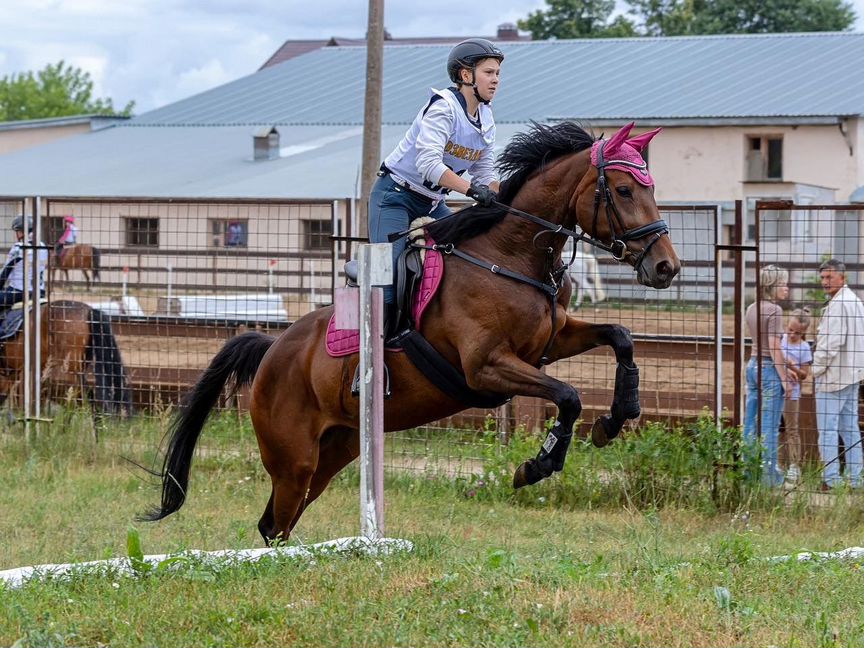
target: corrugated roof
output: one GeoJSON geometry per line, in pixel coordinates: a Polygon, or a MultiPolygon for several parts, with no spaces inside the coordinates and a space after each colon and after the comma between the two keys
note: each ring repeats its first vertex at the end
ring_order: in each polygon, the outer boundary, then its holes
{"type": "MultiPolygon", "coordinates": [[[[47,144],[0,156],[0,195],[204,197],[224,197],[329,199],[358,195],[362,142],[362,127],[280,126],[280,159],[253,161],[253,129],[246,126],[218,127],[187,127],[170,128],[114,128],[81,136],[55,140],[47,144]]],[[[382,155],[390,151],[404,134],[403,126],[387,126],[382,129],[382,155]]],[[[499,128],[500,149],[524,125],[499,128]]]]}
{"type": "MultiPolygon", "coordinates": [[[[501,46],[506,55],[501,89],[495,103],[496,121],[517,123],[556,118],[601,119],[671,119],[864,114],[864,33],[812,33],[790,34],[514,42],[501,46]]],[[[136,117],[128,125],[329,124],[363,124],[366,49],[355,47],[324,47],[214,89],[136,117]]],[[[444,65],[449,45],[390,45],[384,51],[383,122],[391,124],[409,124],[427,95],[424,83],[440,88],[448,84],[444,65]]]]}
{"type": "MultiPolygon", "coordinates": [[[[333,36],[328,40],[287,40],[280,47],[259,69],[263,69],[280,63],[315,49],[327,46],[366,46],[366,39],[356,39],[333,36]]],[[[398,38],[393,38],[385,29],[384,46],[411,44],[447,44],[451,46],[464,40],[469,36],[414,37],[398,38]]],[[[494,42],[505,42],[530,41],[532,36],[519,34],[515,24],[505,23],[498,26],[498,32],[496,36],[480,36],[494,42]]]]}
{"type": "MultiPolygon", "coordinates": [[[[114,127],[0,155],[0,195],[85,195],[100,196],[328,198],[356,195],[361,161],[365,48],[335,47],[314,51],[226,85],[142,115],[114,127]],[[253,131],[266,124],[280,129],[281,158],[270,161],[253,162],[253,131]]],[[[531,120],[575,118],[596,126],[636,119],[639,123],[735,119],[750,123],[798,123],[864,113],[864,33],[535,42],[506,44],[502,89],[494,103],[500,149],[531,120]]],[[[414,45],[386,47],[382,154],[391,151],[428,95],[424,84],[447,86],[444,62],[450,46],[414,45]]]]}

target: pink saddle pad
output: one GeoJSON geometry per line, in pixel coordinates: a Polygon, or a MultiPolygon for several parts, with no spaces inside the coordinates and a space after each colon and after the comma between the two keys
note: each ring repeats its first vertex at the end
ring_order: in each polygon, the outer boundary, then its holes
{"type": "MultiPolygon", "coordinates": [[[[416,294],[412,310],[417,329],[419,329],[423,313],[440,286],[444,270],[444,263],[441,253],[435,250],[427,250],[426,252],[422,278],[416,294]]],[[[326,350],[331,357],[339,357],[359,352],[359,329],[337,329],[335,325],[335,313],[329,320],[326,337],[326,350]]],[[[402,349],[391,349],[396,352],[402,349]]]]}

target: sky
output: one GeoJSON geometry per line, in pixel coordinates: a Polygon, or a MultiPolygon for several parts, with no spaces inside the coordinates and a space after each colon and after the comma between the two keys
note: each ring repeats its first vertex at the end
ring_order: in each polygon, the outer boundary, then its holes
{"type": "MultiPolygon", "coordinates": [[[[0,77],[31,70],[36,71],[61,60],[87,71],[93,80],[96,98],[112,98],[115,108],[121,108],[134,99],[136,115],[198,93],[255,72],[287,39],[325,39],[330,37],[363,38],[367,23],[368,0],[107,0],[4,0],[0,36],[0,77]]],[[[490,3],[461,0],[434,0],[425,3],[414,0],[385,0],[384,25],[393,37],[495,35],[498,24],[513,22],[547,6],[545,0],[496,0],[490,3]]],[[[859,17],[854,29],[864,32],[864,0],[851,0],[859,17]]]]}

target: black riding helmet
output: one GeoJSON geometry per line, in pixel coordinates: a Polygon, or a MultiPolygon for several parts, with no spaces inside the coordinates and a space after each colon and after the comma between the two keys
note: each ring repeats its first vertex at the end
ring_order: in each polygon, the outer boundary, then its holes
{"type": "Polygon", "coordinates": [[[474,77],[474,69],[479,61],[492,57],[502,63],[504,56],[503,52],[490,41],[480,38],[472,38],[461,42],[454,46],[448,55],[447,68],[449,78],[459,86],[463,85],[459,73],[462,68],[470,69],[472,73],[472,81],[470,85],[474,87],[474,93],[480,102],[489,103],[482,99],[477,92],[474,77]]]}
{"type": "MultiPolygon", "coordinates": [[[[11,229],[14,231],[24,231],[25,217],[22,215],[18,215],[13,218],[11,229]]],[[[32,222],[31,218],[27,217],[26,220],[27,231],[29,232],[32,231],[32,222]]]]}

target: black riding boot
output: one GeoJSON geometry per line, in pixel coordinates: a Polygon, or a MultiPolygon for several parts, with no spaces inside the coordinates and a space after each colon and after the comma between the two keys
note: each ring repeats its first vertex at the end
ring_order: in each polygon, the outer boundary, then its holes
{"type": "Polygon", "coordinates": [[[399,314],[398,305],[395,303],[384,303],[384,321],[383,325],[384,337],[385,342],[395,336],[398,332],[398,324],[399,314]]]}

